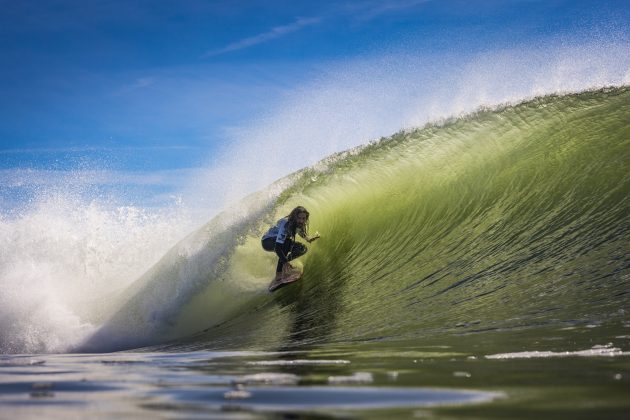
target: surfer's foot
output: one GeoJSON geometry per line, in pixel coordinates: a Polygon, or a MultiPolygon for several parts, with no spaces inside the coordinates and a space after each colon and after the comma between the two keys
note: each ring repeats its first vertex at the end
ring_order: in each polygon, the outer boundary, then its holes
{"type": "Polygon", "coordinates": [[[290,264],[289,263],[285,263],[282,269],[281,275],[284,276],[290,275],[294,273],[296,269],[290,264]]]}

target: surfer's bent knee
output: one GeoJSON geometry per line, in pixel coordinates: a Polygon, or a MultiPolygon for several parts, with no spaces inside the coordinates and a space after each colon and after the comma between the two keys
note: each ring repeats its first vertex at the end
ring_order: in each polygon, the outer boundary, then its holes
{"type": "Polygon", "coordinates": [[[306,245],[299,243],[297,243],[293,246],[298,249],[295,249],[295,253],[299,255],[297,256],[304,255],[306,252],[307,254],[308,249],[306,245]]]}
{"type": "Polygon", "coordinates": [[[265,251],[273,252],[275,249],[275,239],[273,238],[266,238],[261,241],[262,247],[265,251]]]}

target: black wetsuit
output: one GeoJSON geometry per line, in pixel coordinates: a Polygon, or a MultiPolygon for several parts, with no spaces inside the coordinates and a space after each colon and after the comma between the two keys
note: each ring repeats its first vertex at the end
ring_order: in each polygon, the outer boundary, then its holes
{"type": "Polygon", "coordinates": [[[262,247],[267,251],[271,252],[275,251],[279,258],[276,270],[277,273],[281,272],[285,263],[299,257],[307,252],[307,246],[295,241],[295,237],[296,233],[303,237],[305,236],[303,231],[290,226],[287,219],[283,218],[262,237],[262,247]]]}

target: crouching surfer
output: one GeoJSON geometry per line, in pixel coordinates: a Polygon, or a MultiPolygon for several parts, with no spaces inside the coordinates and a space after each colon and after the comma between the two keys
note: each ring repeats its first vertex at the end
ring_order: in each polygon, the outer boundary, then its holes
{"type": "Polygon", "coordinates": [[[262,246],[264,250],[276,253],[279,259],[277,264],[275,277],[269,287],[269,291],[273,291],[282,286],[297,280],[301,274],[295,270],[289,262],[303,255],[307,252],[307,247],[301,243],[295,241],[296,233],[310,243],[321,237],[317,232],[312,236],[308,235],[309,212],[303,206],[298,206],[291,211],[289,215],[281,219],[262,236],[262,246]]]}

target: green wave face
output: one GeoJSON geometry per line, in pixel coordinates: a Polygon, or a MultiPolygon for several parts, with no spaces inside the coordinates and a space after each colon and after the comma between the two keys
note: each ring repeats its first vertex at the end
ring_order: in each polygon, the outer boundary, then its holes
{"type": "MultiPolygon", "coordinates": [[[[297,185],[281,196],[275,217],[283,216],[298,203],[311,211],[311,231],[318,230],[323,236],[302,259],[305,274],[297,284],[251,304],[236,319],[208,331],[196,340],[234,344],[284,342],[300,343],[381,339],[398,340],[484,330],[513,330],[542,326],[570,327],[576,324],[597,324],[627,320],[630,252],[630,88],[619,88],[573,95],[543,97],[513,107],[479,112],[469,117],[395,135],[341,159],[322,171],[305,171],[297,185]]],[[[242,255],[254,256],[258,238],[252,236],[241,248],[242,255]]],[[[271,256],[263,261],[273,266],[271,256]]]]}

